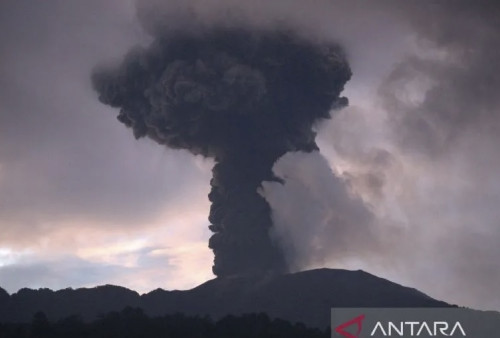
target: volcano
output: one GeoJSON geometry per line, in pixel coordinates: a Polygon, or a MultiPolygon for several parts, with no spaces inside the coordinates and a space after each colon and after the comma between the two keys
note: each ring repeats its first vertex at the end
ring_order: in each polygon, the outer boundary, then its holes
{"type": "Polygon", "coordinates": [[[273,274],[254,276],[217,278],[206,282],[190,290],[181,291],[177,290],[169,291],[158,289],[142,295],[122,287],[107,285],[93,288],[69,289],[54,291],[47,289],[32,290],[22,289],[11,295],[0,289],[0,322],[29,322],[37,311],[43,311],[51,321],[77,314],[87,321],[95,319],[100,315],[113,311],[119,311],[128,306],[142,308],[149,316],[161,316],[166,314],[181,313],[188,315],[209,316],[216,319],[229,315],[239,315],[249,313],[265,313],[274,318],[279,318],[294,322],[300,322],[312,327],[324,328],[329,325],[331,307],[448,307],[453,306],[442,301],[436,300],[413,288],[408,288],[360,270],[354,271],[335,269],[318,269],[288,274],[273,274]]]}

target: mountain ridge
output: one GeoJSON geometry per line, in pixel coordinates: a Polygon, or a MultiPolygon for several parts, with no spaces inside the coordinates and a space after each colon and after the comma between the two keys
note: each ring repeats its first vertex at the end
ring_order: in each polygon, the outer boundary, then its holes
{"type": "Polygon", "coordinates": [[[53,291],[47,288],[35,290],[24,288],[10,295],[0,288],[0,322],[29,322],[37,311],[43,311],[51,321],[74,315],[80,316],[87,321],[94,320],[100,315],[114,311],[120,311],[126,307],[141,307],[147,315],[154,316],[177,313],[183,313],[187,315],[207,315],[215,319],[228,315],[238,315],[248,313],[266,313],[270,316],[321,328],[328,326],[330,318],[330,308],[335,307],[449,307],[454,306],[437,300],[413,288],[409,288],[360,270],[354,271],[335,269],[317,269],[288,274],[274,274],[254,276],[218,278],[207,281],[189,290],[169,290],[157,289],[141,295],[135,291],[119,286],[105,285],[92,288],[64,289],[53,291]]]}

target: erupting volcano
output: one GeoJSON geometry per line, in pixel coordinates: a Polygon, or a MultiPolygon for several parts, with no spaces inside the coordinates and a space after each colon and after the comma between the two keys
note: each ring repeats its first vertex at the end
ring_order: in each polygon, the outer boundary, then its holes
{"type": "Polygon", "coordinates": [[[101,102],[120,109],[117,119],[131,129],[136,138],[148,137],[167,147],[186,150],[215,160],[209,198],[212,203],[209,218],[212,235],[208,244],[215,254],[213,273],[219,277],[287,271],[287,264],[282,250],[270,234],[272,223],[270,206],[258,192],[262,181],[284,181],[272,174],[273,164],[284,154],[291,151],[317,151],[313,127],[319,120],[329,118],[331,110],[347,106],[347,99],[339,95],[352,74],[340,45],[308,40],[289,31],[214,28],[204,32],[157,30],[154,34],[154,41],[146,48],[136,48],[129,52],[118,67],[99,68],[93,72],[92,81],[101,102]]]}

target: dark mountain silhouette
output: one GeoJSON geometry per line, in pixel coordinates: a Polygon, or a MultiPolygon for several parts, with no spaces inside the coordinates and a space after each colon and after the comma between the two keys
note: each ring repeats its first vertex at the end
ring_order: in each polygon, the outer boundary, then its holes
{"type": "Polygon", "coordinates": [[[230,314],[237,315],[248,313],[265,313],[274,318],[280,318],[293,322],[301,322],[309,326],[323,328],[329,325],[331,307],[447,307],[452,305],[434,299],[414,289],[405,287],[362,271],[319,269],[289,274],[246,277],[216,278],[187,291],[167,291],[158,289],[141,296],[136,292],[122,287],[107,285],[93,288],[69,289],[54,291],[47,289],[32,290],[24,288],[9,296],[4,290],[0,289],[0,322],[30,322],[34,314],[40,311],[46,314],[48,320],[57,320],[76,314],[88,322],[112,311],[120,311],[126,307],[141,307],[148,316],[162,316],[167,314],[182,313],[188,315],[208,315],[214,319],[218,319],[230,314]]]}

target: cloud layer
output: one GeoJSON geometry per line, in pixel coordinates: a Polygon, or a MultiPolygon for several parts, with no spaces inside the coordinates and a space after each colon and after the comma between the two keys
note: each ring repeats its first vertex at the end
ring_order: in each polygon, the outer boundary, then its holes
{"type": "MultiPolygon", "coordinates": [[[[349,56],[353,77],[346,90],[352,106],[338,113],[332,120],[318,126],[321,155],[287,154],[274,166],[275,173],[288,179],[284,186],[265,184],[261,192],[270,201],[279,238],[297,269],[320,266],[360,268],[423,290],[432,296],[472,307],[500,309],[499,287],[500,283],[498,206],[500,199],[498,141],[499,48],[498,5],[487,1],[419,2],[380,1],[360,4],[350,1],[317,1],[312,5],[293,0],[241,2],[215,1],[161,2],[163,10],[171,14],[173,28],[193,16],[204,26],[221,19],[230,24],[241,21],[257,26],[276,25],[294,28],[306,36],[342,42],[349,56]]],[[[5,1],[0,6],[0,188],[0,283],[12,292],[24,286],[62,287],[117,283],[144,291],[160,287],[190,287],[210,277],[211,251],[204,246],[207,240],[208,188],[211,164],[182,152],[166,151],[148,142],[136,142],[114,119],[114,112],[97,103],[90,87],[89,72],[97,62],[118,57],[135,44],[148,42],[135,17],[135,4],[131,1],[88,1],[78,4],[61,1],[33,2],[5,1]]]]}

